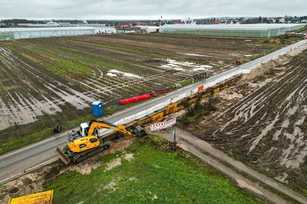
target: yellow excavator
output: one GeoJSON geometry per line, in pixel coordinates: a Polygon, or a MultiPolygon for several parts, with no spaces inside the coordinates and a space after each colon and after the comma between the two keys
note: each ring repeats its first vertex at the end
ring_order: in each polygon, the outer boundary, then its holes
{"type": "Polygon", "coordinates": [[[114,132],[123,136],[127,138],[135,137],[143,137],[146,133],[143,128],[139,126],[128,129],[123,125],[114,125],[105,121],[99,121],[93,120],[88,123],[83,123],[80,125],[80,129],[77,133],[73,132],[69,137],[69,141],[67,145],[63,148],[57,148],[57,150],[59,157],[63,162],[63,163],[67,165],[71,163],[78,163],[96,154],[108,149],[111,145],[111,141],[106,141],[106,137],[103,137],[108,130],[113,130],[110,132],[114,132]]]}
{"type": "Polygon", "coordinates": [[[184,109],[175,102],[164,109],[153,114],[138,121],[136,126],[131,127],[127,128],[126,126],[122,125],[115,125],[105,121],[101,121],[93,120],[88,123],[81,123],[79,131],[73,133],[69,136],[69,140],[67,144],[62,148],[57,147],[57,152],[60,159],[67,165],[71,163],[78,163],[98,153],[108,149],[111,145],[111,139],[113,139],[112,135],[115,133],[127,138],[136,137],[141,137],[147,134],[142,126],[150,123],[162,121],[166,116],[184,109]]]}

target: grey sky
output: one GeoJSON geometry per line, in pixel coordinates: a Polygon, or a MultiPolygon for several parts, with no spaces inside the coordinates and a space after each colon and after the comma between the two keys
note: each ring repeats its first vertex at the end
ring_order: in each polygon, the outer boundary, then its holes
{"type": "Polygon", "coordinates": [[[156,19],[162,16],[165,18],[172,18],[177,17],[181,18],[190,17],[232,16],[273,16],[296,15],[307,15],[307,7],[306,0],[0,0],[0,18],[32,18],[36,19],[43,18],[64,18],[93,19],[135,19],[137,18],[156,19]]]}

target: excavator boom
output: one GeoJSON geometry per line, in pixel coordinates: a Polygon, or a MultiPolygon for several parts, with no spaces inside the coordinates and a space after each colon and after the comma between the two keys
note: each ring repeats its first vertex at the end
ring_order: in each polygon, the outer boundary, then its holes
{"type": "Polygon", "coordinates": [[[110,129],[114,130],[114,131],[122,134],[126,137],[132,137],[133,135],[132,133],[128,131],[124,125],[117,125],[117,126],[113,124],[109,123],[105,121],[100,121],[92,120],[89,124],[89,126],[87,134],[89,136],[96,135],[94,134],[96,129],[110,129]]]}
{"type": "Polygon", "coordinates": [[[87,134],[89,136],[94,135],[95,130],[98,129],[111,129],[114,127],[112,126],[111,126],[103,122],[95,121],[91,121],[89,125],[89,128],[87,134]]]}

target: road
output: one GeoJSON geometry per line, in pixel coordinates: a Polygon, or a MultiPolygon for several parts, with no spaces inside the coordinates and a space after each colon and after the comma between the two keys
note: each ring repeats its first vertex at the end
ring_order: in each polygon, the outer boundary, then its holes
{"type": "MultiPolygon", "coordinates": [[[[125,124],[141,118],[163,108],[172,103],[176,102],[193,94],[197,93],[197,87],[201,84],[208,88],[224,82],[226,80],[249,72],[253,69],[262,64],[274,60],[283,55],[303,50],[307,48],[307,40],[304,40],[276,51],[270,54],[234,68],[211,77],[203,82],[196,83],[178,90],[156,99],[146,102],[123,111],[106,118],[107,121],[116,124],[125,124]]],[[[57,135],[40,142],[2,156],[0,156],[0,183],[3,183],[33,167],[56,157],[56,153],[55,150],[57,146],[65,144],[67,136],[70,131],[57,135]]]]}

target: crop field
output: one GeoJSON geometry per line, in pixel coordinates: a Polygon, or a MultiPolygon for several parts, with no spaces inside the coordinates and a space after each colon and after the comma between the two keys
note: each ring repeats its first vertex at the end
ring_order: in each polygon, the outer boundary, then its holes
{"type": "Polygon", "coordinates": [[[82,117],[86,117],[89,113],[89,104],[95,100],[100,100],[108,106],[115,103],[120,98],[164,88],[176,88],[192,82],[191,77],[195,72],[206,71],[210,75],[230,68],[238,61],[245,62],[271,51],[281,45],[254,39],[219,39],[182,35],[168,35],[156,34],[154,35],[124,35],[102,36],[89,36],[62,38],[36,39],[0,42],[0,140],[23,136],[45,128],[53,128],[57,124],[62,124],[67,121],[82,117]]]}
{"type": "Polygon", "coordinates": [[[202,127],[204,131],[199,136],[235,157],[277,180],[290,186],[306,195],[307,191],[307,165],[306,161],[307,151],[307,121],[306,117],[307,111],[307,51],[294,58],[285,65],[285,72],[266,85],[265,85],[243,99],[212,120],[212,124],[202,127]]]}

